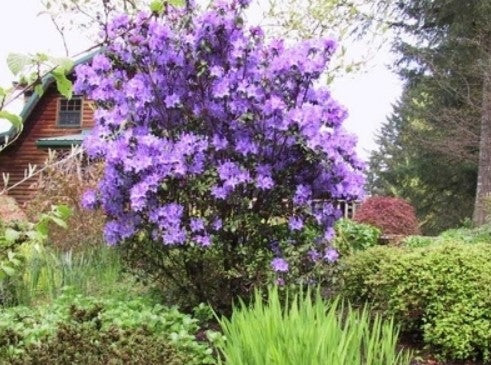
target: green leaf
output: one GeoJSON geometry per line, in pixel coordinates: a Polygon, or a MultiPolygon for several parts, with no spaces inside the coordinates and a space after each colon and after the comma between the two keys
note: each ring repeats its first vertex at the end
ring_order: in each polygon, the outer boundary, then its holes
{"type": "Polygon", "coordinates": [[[51,218],[54,223],[61,227],[65,229],[68,227],[66,222],[62,219],[57,217],[53,217],[51,218]]]}
{"type": "Polygon", "coordinates": [[[61,219],[66,220],[70,217],[72,213],[72,209],[69,206],[65,205],[59,205],[55,207],[56,212],[61,219]]]}
{"type": "Polygon", "coordinates": [[[10,267],[5,265],[1,265],[1,267],[2,271],[6,273],[8,276],[12,276],[15,275],[16,271],[16,270],[10,267]]]}
{"type": "Polygon", "coordinates": [[[160,14],[163,12],[164,8],[164,4],[162,0],[153,0],[150,4],[149,6],[151,11],[154,13],[160,14]]]}
{"type": "Polygon", "coordinates": [[[170,4],[176,7],[181,7],[185,6],[185,0],[169,0],[169,4],[170,4]]]}
{"type": "Polygon", "coordinates": [[[22,122],[22,118],[19,116],[11,113],[5,110],[0,110],[0,119],[5,119],[9,121],[18,131],[22,130],[23,125],[22,122]]]}
{"type": "Polygon", "coordinates": [[[10,71],[15,75],[19,74],[25,67],[31,63],[31,60],[29,56],[23,54],[15,53],[10,53],[7,57],[7,65],[10,71]]]}
{"type": "Polygon", "coordinates": [[[37,84],[34,88],[35,93],[39,96],[42,96],[44,93],[44,89],[42,84],[37,84]]]}
{"type": "Polygon", "coordinates": [[[50,59],[54,64],[60,68],[66,73],[70,73],[74,66],[74,62],[70,58],[58,57],[51,57],[50,59]]]}
{"type": "Polygon", "coordinates": [[[7,242],[13,243],[14,242],[20,237],[20,232],[17,231],[11,228],[7,228],[4,233],[4,236],[7,242]]]}
{"type": "Polygon", "coordinates": [[[55,79],[57,86],[58,91],[65,97],[68,99],[71,99],[73,95],[73,87],[72,83],[66,76],[66,72],[63,68],[59,67],[56,68],[56,69],[51,72],[52,75],[55,79]]]}
{"type": "Polygon", "coordinates": [[[43,219],[37,224],[36,229],[36,230],[40,237],[42,238],[47,236],[49,231],[48,223],[46,219],[43,219]]]}

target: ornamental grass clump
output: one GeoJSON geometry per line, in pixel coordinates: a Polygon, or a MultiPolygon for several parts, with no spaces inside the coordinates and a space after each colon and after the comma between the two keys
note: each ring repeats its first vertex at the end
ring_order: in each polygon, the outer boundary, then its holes
{"type": "Polygon", "coordinates": [[[290,46],[282,40],[267,42],[261,27],[247,27],[241,15],[249,0],[215,1],[206,11],[199,13],[190,0],[182,8],[166,5],[161,12],[141,13],[134,18],[124,15],[114,18],[105,30],[107,44],[103,53],[95,56],[90,64],[77,67],[75,90],[94,101],[96,126],[83,145],[90,157],[103,159],[105,163],[104,175],[97,189],[85,192],[82,203],[89,208],[101,207],[109,218],[105,228],[105,239],[111,245],[120,244],[128,250],[127,256],[137,269],[165,284],[173,282],[181,298],[193,296],[199,301],[213,302],[216,297],[229,305],[235,296],[245,294],[266,277],[274,258],[286,259],[268,248],[271,242],[278,241],[284,245],[302,241],[305,229],[314,227],[319,233],[317,239],[311,241],[313,257],[324,257],[334,233],[333,224],[340,215],[333,202],[337,199],[353,200],[359,197],[363,186],[362,163],[354,153],[355,139],[341,126],[348,113],[318,81],[325,71],[336,47],[332,39],[309,40],[290,46]],[[312,206],[312,198],[325,197],[325,203],[312,206]],[[219,282],[220,288],[209,286],[219,282]]]}
{"type": "Polygon", "coordinates": [[[318,292],[314,295],[309,291],[289,297],[285,304],[281,303],[277,287],[268,291],[268,298],[266,303],[260,293],[256,291],[254,304],[249,307],[242,302],[240,306],[236,307],[230,319],[222,318],[220,323],[226,339],[219,346],[222,363],[233,365],[273,365],[296,365],[300,364],[309,365],[409,365],[412,354],[397,349],[398,331],[393,320],[382,320],[378,315],[372,316],[366,307],[360,311],[352,309],[350,305],[344,305],[337,300],[324,302],[318,292]]]}

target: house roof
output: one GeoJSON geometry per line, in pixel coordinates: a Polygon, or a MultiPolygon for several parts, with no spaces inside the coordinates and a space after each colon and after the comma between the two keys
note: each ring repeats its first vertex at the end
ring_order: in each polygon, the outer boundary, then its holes
{"type": "Polygon", "coordinates": [[[80,133],[76,134],[67,135],[52,137],[38,139],[36,142],[36,146],[43,148],[57,148],[64,147],[79,146],[83,141],[85,137],[86,137],[90,130],[84,130],[80,133]]]}
{"type": "MultiPolygon", "coordinates": [[[[12,110],[16,115],[18,113],[24,123],[27,122],[30,115],[43,96],[33,92],[31,96],[27,100],[23,106],[20,112],[12,110]]],[[[89,61],[97,54],[101,52],[101,48],[96,50],[74,61],[74,67],[85,63],[89,61]]],[[[41,83],[43,91],[46,91],[50,85],[55,81],[54,77],[49,74],[42,78],[41,83]]],[[[16,131],[15,127],[12,124],[9,129],[0,133],[0,140],[4,139],[5,137],[14,135],[16,131]]],[[[19,109],[18,105],[16,105],[16,109],[19,109]]]]}

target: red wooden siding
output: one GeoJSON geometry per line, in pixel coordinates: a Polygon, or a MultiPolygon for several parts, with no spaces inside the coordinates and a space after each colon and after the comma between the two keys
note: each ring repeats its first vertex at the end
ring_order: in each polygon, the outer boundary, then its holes
{"type": "MultiPolygon", "coordinates": [[[[10,177],[9,181],[9,185],[14,184],[24,177],[24,171],[28,166],[29,163],[43,166],[48,154],[46,149],[41,149],[36,146],[36,141],[41,138],[75,134],[93,126],[93,111],[89,102],[84,99],[82,110],[82,123],[81,128],[61,128],[57,126],[58,104],[61,95],[57,92],[55,87],[51,86],[42,97],[26,121],[23,132],[17,140],[0,154],[0,173],[9,173],[10,177]]],[[[20,185],[9,192],[9,195],[15,198],[19,204],[25,203],[36,192],[31,186],[36,180],[34,178],[29,181],[20,185]]]]}

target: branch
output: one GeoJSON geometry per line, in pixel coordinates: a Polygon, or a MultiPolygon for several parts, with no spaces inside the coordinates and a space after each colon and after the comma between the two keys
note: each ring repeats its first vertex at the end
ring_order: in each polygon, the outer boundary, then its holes
{"type": "Polygon", "coordinates": [[[81,155],[84,151],[82,147],[73,147],[72,150],[68,156],[60,160],[54,162],[54,154],[50,154],[50,155],[46,160],[44,166],[38,170],[36,170],[36,166],[29,165],[29,169],[25,169],[25,177],[16,183],[8,187],[8,178],[3,189],[0,192],[0,196],[5,194],[9,191],[33,178],[33,177],[37,176],[48,169],[52,168],[65,163],[70,160],[76,157],[81,155]]]}

